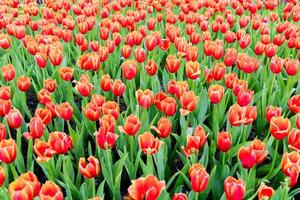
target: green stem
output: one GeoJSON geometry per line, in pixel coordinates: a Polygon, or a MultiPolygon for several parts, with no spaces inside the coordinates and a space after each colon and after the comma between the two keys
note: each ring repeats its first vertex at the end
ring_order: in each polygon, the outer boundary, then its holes
{"type": "Polygon", "coordinates": [[[198,200],[199,198],[199,193],[198,192],[194,192],[195,196],[194,194],[194,200],[198,200]]]}
{"type": "Polygon", "coordinates": [[[9,164],[11,171],[15,180],[18,178],[18,174],[15,168],[14,164],[9,164]]]}
{"type": "Polygon", "coordinates": [[[265,179],[267,179],[271,178],[271,175],[273,171],[276,161],[278,149],[279,144],[279,140],[275,139],[277,140],[274,142],[276,142],[275,146],[274,157],[272,162],[271,169],[270,169],[268,174],[266,175],[265,179]]]}
{"type": "Polygon", "coordinates": [[[147,155],[147,168],[146,175],[154,174],[153,173],[153,167],[154,169],[152,155],[148,154],[147,155]]]}

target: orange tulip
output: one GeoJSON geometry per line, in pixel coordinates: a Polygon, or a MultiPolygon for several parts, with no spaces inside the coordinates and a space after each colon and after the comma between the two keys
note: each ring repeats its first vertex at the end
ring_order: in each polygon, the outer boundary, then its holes
{"type": "Polygon", "coordinates": [[[141,135],[139,135],[138,139],[139,145],[141,149],[144,153],[145,154],[152,155],[156,154],[159,148],[162,144],[164,142],[162,142],[157,138],[154,137],[151,133],[147,131],[141,135]]]}
{"type": "Polygon", "coordinates": [[[0,89],[0,99],[5,100],[10,100],[11,96],[11,90],[9,86],[1,86],[0,89]]]}
{"type": "Polygon", "coordinates": [[[55,80],[51,78],[44,80],[44,88],[51,93],[55,92],[56,88],[56,80],[55,80]]]}
{"type": "Polygon", "coordinates": [[[199,65],[200,64],[196,61],[188,61],[186,65],[186,73],[187,77],[193,80],[198,78],[200,74],[199,65]]]}
{"type": "Polygon", "coordinates": [[[129,197],[130,199],[135,200],[149,199],[153,200],[157,200],[164,189],[165,187],[165,181],[159,181],[156,177],[152,175],[147,175],[149,176],[139,178],[135,180],[132,181],[132,183],[128,189],[129,197]]]}
{"type": "Polygon", "coordinates": [[[22,76],[18,78],[17,81],[17,86],[20,91],[25,92],[30,89],[30,78],[25,76],[22,76]]]}
{"type": "Polygon", "coordinates": [[[122,96],[124,94],[126,87],[126,85],[119,79],[118,79],[114,81],[112,85],[112,89],[111,87],[112,93],[116,96],[122,96]]]}
{"type": "Polygon", "coordinates": [[[39,195],[40,200],[50,200],[48,199],[55,200],[62,200],[64,199],[63,194],[60,187],[53,182],[51,181],[46,181],[46,182],[41,188],[39,195]]]}
{"type": "Polygon", "coordinates": [[[193,112],[195,110],[198,103],[199,97],[195,95],[193,91],[188,91],[190,92],[184,92],[180,99],[181,108],[180,111],[182,116],[185,116],[191,112],[193,112]]]}
{"type": "Polygon", "coordinates": [[[290,177],[290,186],[292,187],[296,185],[300,170],[300,156],[298,152],[294,151],[293,151],[289,153],[288,152],[284,153],[281,163],[281,168],[282,170],[285,175],[290,177]]]}
{"type": "Polygon", "coordinates": [[[154,100],[154,95],[152,91],[148,89],[144,90],[144,91],[140,89],[136,91],[136,96],[137,100],[141,107],[145,108],[146,109],[150,107],[154,100]]]}
{"type": "Polygon", "coordinates": [[[11,64],[10,64],[3,66],[1,69],[2,75],[5,81],[10,81],[14,79],[15,75],[15,69],[13,65],[11,64]]]}
{"type": "Polygon", "coordinates": [[[105,92],[110,91],[112,87],[113,80],[111,78],[109,74],[105,74],[105,75],[101,77],[100,84],[101,89],[105,92]]]}
{"type": "Polygon", "coordinates": [[[91,92],[94,88],[93,84],[90,81],[90,79],[88,75],[87,74],[83,74],[80,78],[75,87],[75,88],[78,92],[80,94],[85,97],[89,96],[91,92]]]}
{"type": "Polygon", "coordinates": [[[84,114],[89,120],[93,121],[97,121],[100,117],[101,111],[101,107],[100,107],[96,104],[92,103],[88,103],[85,108],[84,106],[82,109],[82,110],[84,114]]]}
{"type": "Polygon", "coordinates": [[[44,89],[40,89],[42,90],[38,91],[37,96],[38,100],[41,104],[45,105],[50,102],[52,101],[51,98],[50,94],[51,96],[51,94],[48,90],[44,89]]]}
{"type": "Polygon", "coordinates": [[[272,117],[271,121],[270,122],[270,131],[273,136],[274,137],[279,140],[281,140],[285,138],[288,134],[290,130],[291,124],[290,125],[290,120],[281,116],[277,117],[272,117]]]}
{"type": "Polygon", "coordinates": [[[260,140],[258,139],[254,139],[252,143],[251,144],[252,149],[255,153],[256,157],[256,164],[260,164],[261,163],[267,158],[268,154],[267,147],[266,149],[266,144],[260,140]]]}
{"type": "Polygon", "coordinates": [[[300,130],[296,129],[292,129],[289,134],[288,136],[288,140],[289,148],[295,151],[299,151],[300,149],[300,130]]]}
{"type": "Polygon", "coordinates": [[[38,139],[36,139],[34,145],[34,151],[37,156],[37,162],[45,162],[47,161],[56,153],[55,150],[52,149],[49,144],[44,141],[42,141],[38,139]]]}
{"type": "Polygon", "coordinates": [[[159,137],[166,138],[169,136],[172,130],[172,125],[171,121],[167,118],[165,117],[161,117],[159,121],[158,122],[158,123],[157,127],[153,126],[151,128],[156,131],[159,136],[159,137]]]}
{"type": "Polygon", "coordinates": [[[80,158],[79,161],[79,168],[82,175],[86,178],[93,178],[99,175],[100,171],[100,164],[98,159],[93,156],[89,156],[88,160],[88,164],[85,159],[86,158],[80,158]]]}
{"type": "Polygon", "coordinates": [[[220,102],[222,99],[224,95],[224,89],[221,85],[215,84],[217,85],[211,85],[208,90],[208,96],[212,104],[216,104],[220,102]]]}
{"type": "Polygon", "coordinates": [[[46,108],[45,109],[41,108],[37,108],[35,112],[35,116],[39,116],[42,120],[44,125],[48,125],[52,119],[52,111],[50,109],[46,108]]]}
{"type": "Polygon", "coordinates": [[[153,59],[150,59],[145,67],[146,70],[149,75],[151,76],[155,75],[158,69],[158,67],[156,63],[153,59]]]}
{"type": "Polygon", "coordinates": [[[218,81],[222,79],[224,76],[226,72],[226,68],[224,64],[222,63],[217,63],[213,68],[211,74],[214,80],[218,81]]]}
{"type": "Polygon", "coordinates": [[[227,200],[243,200],[245,197],[246,186],[244,181],[241,179],[236,179],[233,177],[230,176],[226,178],[224,182],[224,189],[227,200]]]}
{"type": "Polygon", "coordinates": [[[27,172],[22,174],[17,178],[20,179],[25,180],[31,187],[32,185],[33,191],[33,197],[37,196],[39,194],[41,186],[41,184],[38,179],[36,175],[33,172],[29,171],[27,172]]]}
{"type": "Polygon", "coordinates": [[[59,70],[59,74],[62,80],[63,79],[65,81],[70,81],[73,77],[74,69],[69,67],[61,67],[59,70]]]}
{"type": "Polygon", "coordinates": [[[16,152],[17,154],[16,147],[17,149],[15,141],[12,139],[5,139],[0,141],[0,160],[5,163],[8,164],[12,163],[16,158],[16,152]]]}
{"type": "Polygon", "coordinates": [[[187,47],[185,54],[185,57],[187,61],[187,62],[192,61],[194,62],[197,61],[198,57],[198,48],[195,46],[191,46],[187,47]]]}
{"type": "Polygon", "coordinates": [[[96,139],[98,144],[100,148],[106,150],[104,149],[109,149],[113,148],[119,136],[116,134],[112,132],[107,132],[102,128],[101,127],[97,133],[96,131],[96,139]]]}
{"type": "Polygon", "coordinates": [[[176,113],[177,105],[176,100],[172,97],[168,97],[164,98],[160,103],[160,106],[161,110],[164,114],[168,116],[172,116],[176,113]]]}
{"type": "Polygon", "coordinates": [[[128,135],[132,136],[138,133],[139,130],[141,126],[141,122],[139,121],[138,117],[132,114],[128,116],[125,122],[124,126],[120,126],[118,127],[120,131],[127,134],[128,135]]]}
{"type": "Polygon", "coordinates": [[[201,147],[202,147],[205,145],[208,135],[207,136],[202,126],[200,125],[196,127],[193,133],[193,135],[189,135],[187,136],[187,140],[186,147],[181,146],[186,156],[190,156],[190,155],[195,153],[199,151],[201,147]]]}
{"type": "Polygon", "coordinates": [[[120,110],[119,106],[116,102],[112,101],[108,101],[104,103],[103,102],[102,109],[102,113],[105,115],[111,115],[116,119],[118,118],[120,114],[120,110]]]}
{"type": "Polygon", "coordinates": [[[33,189],[32,185],[28,184],[26,180],[22,179],[17,179],[9,184],[9,189],[8,187],[10,199],[12,200],[16,200],[20,199],[25,200],[32,200],[33,198],[33,189]]]}

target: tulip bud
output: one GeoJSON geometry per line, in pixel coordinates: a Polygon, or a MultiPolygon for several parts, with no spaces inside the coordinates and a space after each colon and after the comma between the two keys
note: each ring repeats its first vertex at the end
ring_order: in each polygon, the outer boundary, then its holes
{"type": "Polygon", "coordinates": [[[100,171],[100,164],[98,159],[93,156],[89,156],[88,160],[88,164],[85,159],[86,158],[80,158],[79,161],[79,169],[82,175],[86,178],[93,178],[99,175],[100,171]]]}
{"type": "Polygon", "coordinates": [[[211,85],[208,90],[208,96],[212,104],[216,104],[220,102],[222,99],[224,95],[224,89],[221,85],[215,84],[217,85],[211,85]]]}
{"type": "Polygon", "coordinates": [[[245,197],[246,186],[244,181],[241,179],[236,179],[230,176],[226,178],[224,182],[224,189],[227,200],[243,200],[245,197]]]}
{"type": "Polygon", "coordinates": [[[22,125],[22,121],[23,119],[21,113],[20,114],[19,110],[15,109],[11,109],[7,115],[6,114],[6,119],[8,123],[8,125],[12,128],[17,129],[22,125]]]}
{"type": "Polygon", "coordinates": [[[226,132],[222,131],[224,132],[220,132],[217,137],[217,145],[220,150],[220,151],[225,152],[227,152],[230,148],[232,143],[232,139],[231,134],[230,132],[226,132]]]}

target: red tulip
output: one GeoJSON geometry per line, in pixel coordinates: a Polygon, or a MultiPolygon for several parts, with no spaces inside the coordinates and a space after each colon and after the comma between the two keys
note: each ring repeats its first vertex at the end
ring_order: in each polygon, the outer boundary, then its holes
{"type": "Polygon", "coordinates": [[[68,121],[72,119],[73,113],[73,108],[70,104],[69,102],[66,102],[62,103],[56,107],[56,111],[57,115],[66,121],[68,121]]]}
{"type": "Polygon", "coordinates": [[[44,141],[42,141],[38,139],[36,139],[34,145],[34,151],[37,156],[37,162],[45,162],[47,161],[56,153],[55,150],[52,149],[49,144],[44,141]]]}
{"type": "Polygon", "coordinates": [[[149,75],[151,76],[155,75],[158,69],[158,68],[157,64],[154,60],[150,59],[145,67],[146,70],[149,75]]]}
{"type": "Polygon", "coordinates": [[[293,96],[289,99],[288,104],[288,106],[289,110],[293,112],[294,113],[299,113],[300,111],[300,95],[296,95],[294,96],[293,96]]]}
{"type": "Polygon", "coordinates": [[[168,116],[172,116],[176,113],[177,105],[176,100],[172,97],[168,97],[164,98],[161,102],[160,100],[160,106],[161,110],[164,114],[168,116]]]}
{"type": "Polygon", "coordinates": [[[51,78],[44,80],[44,89],[45,89],[49,92],[51,93],[55,92],[56,88],[56,80],[55,80],[51,78]]]}
{"type": "Polygon", "coordinates": [[[63,79],[65,81],[70,81],[73,77],[74,69],[69,67],[61,67],[59,70],[59,74],[62,80],[63,79]]]}
{"type": "Polygon", "coordinates": [[[82,175],[86,178],[93,178],[99,175],[100,171],[100,164],[98,159],[93,156],[89,156],[88,160],[88,164],[85,159],[86,158],[80,158],[79,161],[79,169],[82,175]]]}
{"type": "Polygon", "coordinates": [[[100,84],[101,89],[105,92],[110,91],[112,87],[113,80],[111,78],[109,74],[105,74],[105,75],[101,77],[100,84]]]}
{"type": "Polygon", "coordinates": [[[159,136],[159,137],[166,138],[169,136],[172,130],[172,125],[171,121],[167,118],[165,117],[161,117],[159,121],[158,122],[158,123],[157,127],[153,126],[151,128],[156,131],[159,136]]]}
{"type": "Polygon", "coordinates": [[[197,79],[199,76],[200,75],[199,64],[197,61],[188,61],[186,65],[186,73],[187,77],[193,80],[197,79]]]}
{"type": "Polygon", "coordinates": [[[217,85],[211,85],[208,90],[208,96],[212,104],[216,104],[220,102],[222,99],[224,95],[224,89],[221,85],[215,84],[217,85]]]}
{"type": "Polygon", "coordinates": [[[256,163],[256,156],[255,152],[251,146],[247,147],[242,147],[239,149],[238,156],[241,162],[243,167],[249,169],[253,167],[256,163]]]}
{"type": "Polygon", "coordinates": [[[230,148],[232,143],[232,140],[231,133],[229,132],[222,131],[224,132],[220,132],[217,137],[217,145],[219,150],[223,152],[227,152],[230,148]]]}
{"type": "Polygon", "coordinates": [[[283,172],[285,175],[290,177],[290,186],[292,187],[296,185],[299,174],[300,168],[300,156],[298,152],[294,151],[293,151],[289,153],[288,152],[284,153],[281,164],[281,168],[283,172]]]}
{"type": "Polygon", "coordinates": [[[297,71],[298,73],[299,66],[299,62],[297,60],[293,59],[292,59],[286,58],[288,59],[285,59],[284,63],[284,67],[286,71],[286,72],[289,76],[293,76],[296,75],[297,71]]]}
{"type": "Polygon", "coordinates": [[[119,106],[116,102],[112,101],[108,101],[104,103],[103,102],[102,109],[102,113],[105,115],[111,115],[116,119],[118,118],[120,114],[120,110],[119,106]]]}
{"type": "Polygon", "coordinates": [[[116,134],[112,132],[107,132],[102,128],[101,127],[97,133],[96,131],[96,139],[98,144],[100,148],[106,150],[104,149],[109,149],[113,148],[119,136],[116,134]]]}
{"type": "Polygon", "coordinates": [[[190,155],[195,153],[199,151],[201,147],[202,147],[205,145],[208,135],[207,136],[202,126],[200,125],[196,127],[193,133],[193,135],[188,135],[187,138],[186,147],[182,147],[183,150],[186,156],[190,156],[190,155]]]}
{"type": "Polygon", "coordinates": [[[128,45],[124,45],[121,49],[122,55],[125,59],[129,58],[131,54],[131,47],[128,45]]]}
{"type": "Polygon", "coordinates": [[[270,69],[274,74],[278,74],[281,73],[282,69],[284,65],[284,60],[282,58],[275,56],[271,58],[270,65],[270,69]]]}
{"type": "Polygon", "coordinates": [[[217,63],[213,68],[211,74],[212,72],[212,75],[213,79],[217,81],[221,80],[224,76],[226,72],[226,69],[224,64],[222,63],[217,63]]]}
{"type": "Polygon", "coordinates": [[[152,155],[156,154],[162,144],[162,143],[159,139],[154,137],[151,133],[147,131],[141,135],[139,135],[138,139],[139,145],[144,154],[151,155],[152,155]]]}
{"type": "Polygon", "coordinates": [[[172,198],[172,200],[188,200],[188,196],[187,198],[186,194],[182,193],[175,193],[172,198]]]}
{"type": "Polygon", "coordinates": [[[15,75],[15,69],[13,65],[11,64],[10,64],[3,66],[1,69],[2,75],[5,81],[10,81],[14,79],[15,75]]]}
{"type": "Polygon", "coordinates": [[[32,200],[33,198],[33,187],[29,184],[28,184],[26,180],[21,179],[17,179],[9,184],[9,189],[8,187],[9,195],[11,200],[20,200],[18,199],[27,200],[32,200]]]}
{"type": "Polygon", "coordinates": [[[152,51],[156,46],[157,44],[157,40],[155,36],[149,35],[150,36],[146,36],[145,41],[145,45],[148,51],[152,51]]]}
{"type": "Polygon", "coordinates": [[[145,49],[141,48],[142,47],[137,47],[134,52],[135,58],[137,61],[137,62],[142,63],[146,60],[146,53],[145,49]]]}
{"type": "Polygon", "coordinates": [[[256,164],[260,164],[261,163],[267,158],[268,152],[266,148],[266,144],[260,140],[258,139],[254,139],[252,143],[251,144],[252,149],[255,153],[256,157],[256,164]]]}
{"type": "Polygon", "coordinates": [[[33,197],[37,196],[39,194],[41,186],[41,184],[38,179],[36,175],[32,172],[29,171],[25,173],[20,175],[18,178],[19,179],[25,180],[26,181],[28,185],[32,186],[33,190],[33,197]]]}
{"type": "Polygon", "coordinates": [[[42,119],[40,117],[36,116],[37,117],[32,117],[29,124],[29,132],[27,132],[23,133],[23,135],[26,139],[30,139],[34,138],[34,139],[42,137],[42,136],[44,132],[44,127],[42,119]]]}
{"type": "Polygon", "coordinates": [[[5,172],[4,171],[2,167],[0,165],[0,186],[1,188],[6,178],[5,172]]]}
{"type": "Polygon", "coordinates": [[[96,104],[92,103],[89,103],[85,106],[87,107],[82,108],[82,110],[84,114],[89,120],[93,121],[97,121],[100,117],[101,111],[101,107],[100,107],[96,104]]]}
{"type": "Polygon", "coordinates": [[[225,77],[225,84],[227,88],[232,89],[235,81],[239,78],[238,77],[236,73],[228,73],[230,74],[226,74],[225,77]]]}
{"type": "Polygon", "coordinates": [[[9,86],[1,86],[0,89],[0,99],[5,100],[10,100],[11,96],[11,90],[9,86]]]}
{"type": "Polygon", "coordinates": [[[178,70],[180,66],[180,59],[179,59],[174,55],[168,55],[166,59],[166,67],[169,73],[176,73],[178,70]]]}
{"type": "Polygon", "coordinates": [[[269,123],[270,123],[270,122],[272,118],[272,117],[276,117],[281,116],[282,109],[279,107],[268,106],[266,110],[266,118],[269,123]]]}
{"type": "Polygon", "coordinates": [[[120,126],[118,127],[120,131],[127,134],[128,135],[132,136],[138,133],[139,130],[141,126],[141,122],[139,121],[138,117],[132,114],[128,116],[125,122],[124,126],[120,126]]]}
{"type": "Polygon", "coordinates": [[[112,89],[111,87],[112,93],[116,96],[121,96],[123,95],[126,88],[126,85],[119,79],[118,79],[114,81],[112,85],[112,89]]]}
{"type": "Polygon", "coordinates": [[[206,188],[208,184],[209,178],[209,174],[208,174],[203,166],[197,163],[192,165],[189,171],[189,174],[191,181],[192,190],[195,192],[203,192],[206,188]]]}
{"type": "Polygon", "coordinates": [[[7,119],[8,125],[12,128],[17,129],[21,127],[23,118],[22,117],[21,112],[20,114],[19,110],[15,109],[11,109],[6,116],[6,121],[7,119]]]}
{"type": "Polygon", "coordinates": [[[224,57],[224,64],[227,66],[231,66],[236,62],[237,56],[237,50],[233,48],[229,49],[227,49],[224,57]]]}
{"type": "Polygon", "coordinates": [[[295,151],[299,151],[300,149],[300,131],[297,129],[292,129],[289,134],[288,136],[288,140],[289,148],[295,151]]]}
{"type": "Polygon", "coordinates": [[[63,132],[51,132],[50,135],[48,142],[51,148],[52,149],[58,154],[64,154],[68,152],[69,150],[73,148],[73,141],[71,137],[65,133],[63,132]]]}
{"type": "Polygon", "coordinates": [[[128,193],[129,193],[128,197],[133,200],[139,200],[146,199],[157,200],[164,189],[165,187],[165,181],[159,181],[156,177],[152,175],[147,175],[149,176],[139,178],[135,180],[131,181],[132,183],[128,189],[128,193]]]}
{"type": "Polygon", "coordinates": [[[280,116],[276,117],[272,117],[270,123],[270,131],[273,136],[274,137],[279,140],[281,140],[285,138],[288,134],[290,130],[291,125],[289,119],[287,118],[281,117],[283,116],[280,116]]]}
{"type": "Polygon", "coordinates": [[[132,60],[127,60],[123,62],[121,68],[122,66],[122,73],[123,77],[127,79],[128,80],[132,80],[136,75],[138,70],[137,66],[136,61],[132,60]]]}
{"type": "Polygon", "coordinates": [[[237,99],[237,103],[241,106],[243,107],[249,105],[249,104],[252,100],[253,99],[254,91],[251,91],[247,89],[242,89],[238,94],[237,99]]]}
{"type": "Polygon", "coordinates": [[[224,189],[227,200],[242,200],[245,198],[246,188],[245,182],[241,179],[236,179],[233,177],[230,176],[226,178],[224,182],[224,189]]]}
{"type": "Polygon", "coordinates": [[[46,182],[41,188],[39,195],[40,200],[50,200],[48,199],[55,200],[62,200],[64,199],[63,194],[60,187],[53,182],[51,181],[46,181],[46,182]]]}
{"type": "Polygon", "coordinates": [[[148,89],[144,90],[144,91],[140,89],[136,91],[136,96],[137,100],[141,107],[145,108],[146,109],[150,107],[154,100],[154,95],[152,91],[148,89]]]}
{"type": "Polygon", "coordinates": [[[182,116],[185,116],[191,112],[193,112],[195,110],[198,103],[199,97],[195,95],[193,91],[188,91],[190,92],[184,92],[180,99],[181,108],[180,111],[182,116]]]}

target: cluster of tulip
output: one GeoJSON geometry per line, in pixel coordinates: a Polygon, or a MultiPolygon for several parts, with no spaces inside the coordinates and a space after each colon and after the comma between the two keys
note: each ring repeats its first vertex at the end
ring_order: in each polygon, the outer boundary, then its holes
{"type": "Polygon", "coordinates": [[[300,5],[298,0],[92,0],[45,0],[41,3],[31,0],[0,0],[0,199],[25,200],[39,199],[44,200],[80,199],[99,200],[105,199],[150,200],[225,199],[229,200],[258,199],[295,199],[300,193],[298,179],[300,171],[300,25],[300,5]]]}

